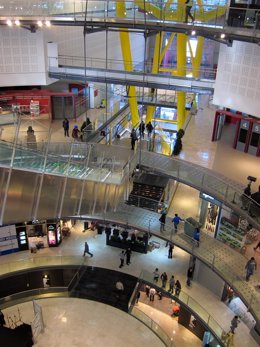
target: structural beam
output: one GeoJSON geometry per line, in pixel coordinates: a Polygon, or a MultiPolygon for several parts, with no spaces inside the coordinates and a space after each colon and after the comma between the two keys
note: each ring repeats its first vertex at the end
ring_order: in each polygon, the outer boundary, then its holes
{"type": "MultiPolygon", "coordinates": [[[[124,63],[124,67],[126,71],[133,71],[132,59],[131,48],[129,33],[127,29],[126,28],[124,32],[119,32],[122,54],[124,63]]],[[[133,86],[129,86],[128,91],[128,97],[133,127],[137,126],[139,122],[138,105],[137,106],[136,93],[136,88],[133,86]]],[[[126,17],[126,11],[125,2],[116,2],[116,13],[117,17],[121,17],[122,18],[126,17]]]]}

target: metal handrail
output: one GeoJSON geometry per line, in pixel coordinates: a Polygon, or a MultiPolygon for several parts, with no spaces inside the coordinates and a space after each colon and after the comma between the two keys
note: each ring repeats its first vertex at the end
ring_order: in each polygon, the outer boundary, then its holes
{"type": "Polygon", "coordinates": [[[222,335],[225,331],[221,326],[206,310],[206,309],[182,289],[181,290],[179,295],[171,294],[154,282],[153,278],[153,274],[146,271],[144,269],[139,277],[140,282],[141,281],[149,284],[153,287],[157,289],[164,294],[169,297],[174,301],[176,301],[187,307],[192,314],[197,317],[203,322],[205,326],[207,326],[217,339],[221,342],[222,335]],[[210,322],[214,322],[215,327],[210,326],[210,322]]]}
{"type": "Polygon", "coordinates": [[[161,328],[160,324],[156,323],[153,319],[135,306],[134,306],[130,313],[131,315],[140,321],[156,334],[165,345],[167,347],[174,347],[176,346],[166,332],[161,328]],[[164,334],[160,334],[161,331],[164,334]]]}
{"type": "MultiPolygon", "coordinates": [[[[63,20],[65,16],[74,21],[78,21],[83,19],[85,14],[85,0],[63,1],[63,6],[58,7],[54,0],[48,2],[48,6],[43,6],[42,1],[28,1],[21,6],[20,0],[16,2],[12,1],[9,6],[5,6],[1,11],[2,15],[11,17],[33,16],[44,17],[48,16],[48,19],[57,18],[61,15],[63,20]]],[[[143,19],[147,22],[151,21],[168,22],[177,22],[182,21],[185,16],[185,4],[179,4],[177,0],[169,4],[162,4],[162,2],[138,0],[126,2],[126,11],[125,15],[127,19],[131,19],[136,22],[143,19]],[[181,11],[181,19],[176,14],[177,10],[181,11]]],[[[225,27],[229,11],[233,9],[246,12],[249,8],[241,7],[229,7],[227,2],[223,1],[223,4],[218,5],[204,4],[194,4],[192,11],[196,21],[209,23],[212,27],[225,27]]],[[[88,0],[88,5],[86,15],[86,19],[103,19],[108,20],[117,18],[115,9],[117,3],[121,0],[112,1],[108,0],[102,1],[94,1],[88,0]]],[[[252,17],[250,22],[246,17],[243,24],[254,26],[254,17],[252,17]]],[[[251,9],[255,16],[259,9],[251,9]]]]}

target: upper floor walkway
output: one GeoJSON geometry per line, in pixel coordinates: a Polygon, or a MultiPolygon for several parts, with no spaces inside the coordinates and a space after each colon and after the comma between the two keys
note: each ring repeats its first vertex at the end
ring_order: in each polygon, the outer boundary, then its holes
{"type": "MultiPolygon", "coordinates": [[[[26,176],[26,171],[36,178],[39,174],[43,177],[58,176],[55,180],[61,178],[65,185],[60,186],[63,198],[68,186],[68,178],[73,186],[78,185],[77,180],[81,180],[83,185],[85,180],[106,185],[113,184],[126,188],[130,177],[137,164],[144,170],[166,176],[192,187],[215,198],[245,218],[254,226],[260,228],[260,207],[255,201],[250,199],[247,209],[243,209],[241,198],[244,188],[236,182],[201,166],[180,160],[174,157],[169,157],[140,149],[135,153],[119,146],[109,146],[97,144],[88,144],[76,142],[57,143],[53,142],[30,142],[18,144],[1,140],[0,145],[1,158],[0,163],[2,175],[7,178],[2,180],[1,189],[1,195],[5,202],[8,195],[13,193],[9,186],[12,182],[11,177],[15,177],[21,185],[26,183],[18,177],[26,176]],[[17,173],[24,170],[24,175],[17,173]]],[[[83,193],[75,197],[75,204],[79,207],[84,199],[83,193]]],[[[38,201],[41,190],[37,190],[30,197],[38,201]]],[[[67,215],[62,210],[61,200],[59,206],[60,215],[67,215]]],[[[53,217],[57,217],[57,200],[55,206],[53,217]]],[[[76,213],[80,215],[85,212],[79,208],[76,213]]],[[[4,216],[5,204],[2,204],[2,217],[4,216]]],[[[13,222],[2,218],[1,223],[13,222]]],[[[102,199],[102,196],[95,195],[95,199],[102,199]]]]}
{"type": "Polygon", "coordinates": [[[52,0],[47,2],[16,0],[5,4],[1,9],[0,14],[0,23],[5,24],[7,19],[19,19],[22,25],[27,26],[32,30],[37,30],[37,21],[41,19],[51,21],[52,25],[76,25],[85,27],[86,32],[94,32],[106,29],[113,30],[120,28],[126,28],[131,31],[151,31],[156,32],[160,31],[185,33],[192,28],[196,28],[197,34],[214,39],[219,39],[223,29],[227,37],[222,41],[226,43],[226,38],[230,40],[238,40],[258,43],[260,40],[259,21],[259,10],[256,5],[250,8],[240,7],[229,7],[228,2],[222,1],[217,5],[199,2],[193,6],[192,12],[194,17],[194,24],[185,23],[185,12],[186,4],[175,1],[171,2],[137,0],[124,2],[120,1],[91,1],[76,0],[72,1],[66,0],[59,2],[52,0]],[[117,10],[120,6],[121,11],[119,16],[117,10]]]}

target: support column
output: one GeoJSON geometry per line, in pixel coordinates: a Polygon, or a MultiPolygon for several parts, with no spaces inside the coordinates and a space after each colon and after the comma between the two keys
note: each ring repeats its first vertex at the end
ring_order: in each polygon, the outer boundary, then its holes
{"type": "MultiPolygon", "coordinates": [[[[184,34],[177,34],[177,75],[180,76],[185,76],[186,74],[186,35],[184,34]]],[[[177,126],[178,130],[183,126],[185,119],[186,114],[185,110],[186,98],[186,93],[181,91],[180,91],[178,92],[177,93],[177,126]]]]}
{"type": "Polygon", "coordinates": [[[95,107],[94,102],[94,84],[90,83],[89,86],[89,108],[92,109],[95,107]]]}
{"type": "MultiPolygon", "coordinates": [[[[161,33],[157,33],[159,34],[156,34],[156,38],[155,43],[153,60],[152,69],[151,73],[156,74],[158,73],[160,61],[160,56],[161,38],[161,33]]],[[[149,105],[147,108],[146,123],[152,121],[152,118],[155,111],[155,106],[153,106],[149,105]]]]}
{"type": "MultiPolygon", "coordinates": [[[[132,60],[131,50],[130,39],[128,29],[124,28],[124,32],[119,32],[122,54],[124,62],[124,67],[126,71],[133,71],[132,60]]],[[[128,88],[128,94],[130,109],[132,120],[132,124],[133,126],[137,126],[139,122],[138,105],[137,106],[136,93],[136,89],[133,85],[128,88]]],[[[126,12],[125,3],[123,2],[116,2],[116,16],[121,18],[126,17],[126,12]]]]}

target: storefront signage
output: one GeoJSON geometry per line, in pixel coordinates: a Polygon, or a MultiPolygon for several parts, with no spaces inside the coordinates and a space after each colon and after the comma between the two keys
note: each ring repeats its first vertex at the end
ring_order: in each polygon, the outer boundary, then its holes
{"type": "Polygon", "coordinates": [[[221,202],[217,200],[213,197],[205,193],[200,192],[202,193],[200,193],[200,198],[210,202],[214,204],[214,205],[221,206],[221,202]]]}

